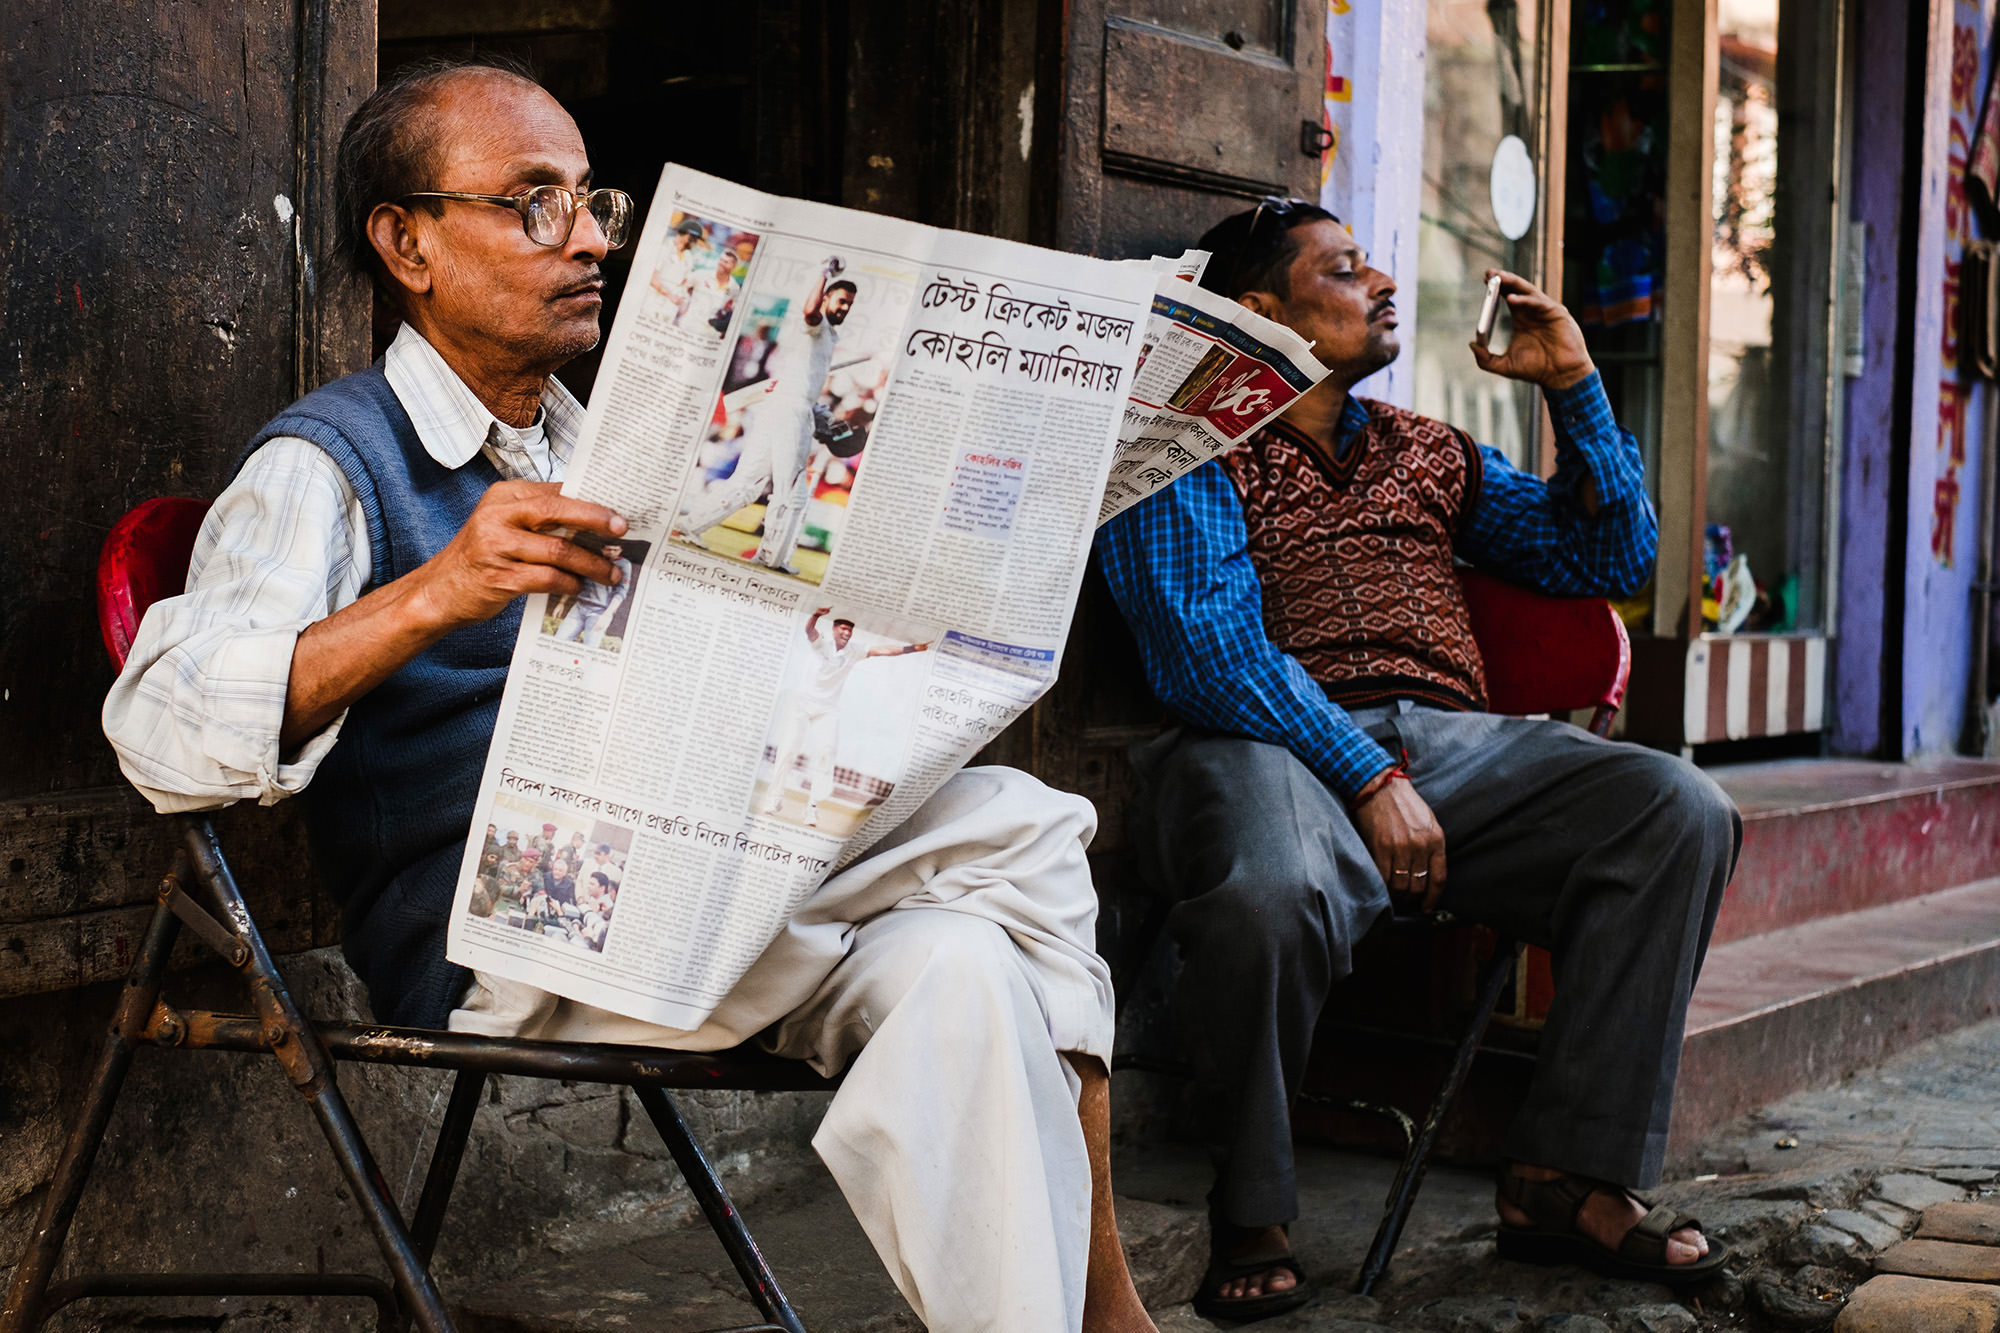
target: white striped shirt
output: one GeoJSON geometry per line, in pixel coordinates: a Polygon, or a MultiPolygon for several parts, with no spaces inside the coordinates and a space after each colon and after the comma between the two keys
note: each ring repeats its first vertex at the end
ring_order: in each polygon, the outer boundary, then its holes
{"type": "MultiPolygon", "coordinates": [[[[278,751],[293,650],[300,631],[357,600],[370,579],[371,555],[363,511],[347,479],[324,451],[297,437],[275,437],[256,451],[210,509],[195,543],[185,595],[160,601],[148,611],[103,709],[103,724],[126,776],[161,812],[214,808],[250,797],[269,805],[304,788],[338,737],[345,713],[284,760],[278,751]]],[[[537,424],[519,429],[498,421],[422,336],[406,323],[385,355],[384,373],[430,457],[445,467],[458,468],[482,452],[504,478],[561,482],[582,426],[584,409],[556,379],[548,380],[537,424]]]]}

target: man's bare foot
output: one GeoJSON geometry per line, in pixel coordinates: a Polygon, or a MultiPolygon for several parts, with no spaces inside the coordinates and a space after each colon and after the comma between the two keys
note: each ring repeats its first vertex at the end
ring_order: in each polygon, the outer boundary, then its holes
{"type": "MultiPolygon", "coordinates": [[[[1232,1262],[1239,1262],[1257,1255],[1289,1252],[1288,1236],[1283,1226],[1231,1229],[1237,1234],[1222,1250],[1223,1257],[1232,1262]]],[[[1298,1284],[1298,1277],[1289,1268],[1275,1267],[1258,1274],[1225,1282],[1218,1288],[1218,1296],[1227,1299],[1251,1298],[1293,1290],[1298,1284]]]]}
{"type": "MultiPolygon", "coordinates": [[[[1614,1253],[1627,1233],[1645,1216],[1646,1210],[1628,1194],[1598,1189],[1588,1197],[1577,1216],[1576,1229],[1614,1253]]],[[[1685,1228],[1671,1234],[1665,1247],[1665,1259],[1668,1264],[1692,1264],[1707,1256],[1710,1248],[1706,1237],[1693,1228],[1685,1228]]],[[[1519,1227],[1533,1226],[1533,1219],[1503,1199],[1496,1199],[1499,1215],[1506,1224],[1519,1227]]],[[[1509,1168],[1513,1174],[1532,1180],[1554,1180],[1565,1174],[1554,1169],[1517,1164],[1509,1168]]]]}
{"type": "Polygon", "coordinates": [[[1117,1228],[1109,1165],[1109,1073],[1101,1059],[1077,1053],[1063,1053],[1079,1077],[1078,1112],[1091,1170],[1091,1201],[1090,1238],[1082,1328],[1084,1333],[1158,1333],[1132,1283],[1117,1228]]]}

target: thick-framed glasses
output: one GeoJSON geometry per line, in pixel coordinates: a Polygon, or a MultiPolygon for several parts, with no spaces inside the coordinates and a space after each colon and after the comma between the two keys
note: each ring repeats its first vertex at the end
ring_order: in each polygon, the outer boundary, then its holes
{"type": "Polygon", "coordinates": [[[610,249],[619,249],[628,241],[634,209],[632,198],[623,191],[605,188],[578,194],[558,185],[539,185],[517,196],[440,191],[412,192],[400,200],[431,198],[480,203],[512,209],[519,214],[525,234],[535,244],[552,247],[565,245],[570,238],[579,210],[589,210],[610,249]]]}

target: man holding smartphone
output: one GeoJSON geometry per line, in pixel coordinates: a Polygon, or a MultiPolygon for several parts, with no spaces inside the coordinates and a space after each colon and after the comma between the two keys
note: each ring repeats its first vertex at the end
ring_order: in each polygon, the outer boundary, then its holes
{"type": "Polygon", "coordinates": [[[1305,1284],[1284,1227],[1298,1214],[1289,1118],[1325,995],[1349,969],[1349,951],[1394,896],[1413,910],[1450,910],[1552,948],[1557,991],[1528,1101],[1508,1136],[1497,1201],[1502,1257],[1583,1264],[1621,1276],[1681,1283],[1721,1266],[1695,1221],[1636,1199],[1661,1171],[1686,1007],[1741,837],[1736,809],[1715,784],[1685,762],[1567,725],[1486,715],[1483,670],[1454,569],[1458,559],[1555,596],[1628,596],[1651,578],[1658,531],[1635,442],[1618,427],[1576,323],[1560,304],[1515,274],[1498,273],[1514,336],[1497,355],[1475,337],[1470,352],[1482,370],[1542,386],[1557,433],[1557,472],[1546,481],[1521,472],[1453,426],[1350,393],[1399,354],[1394,285],[1330,213],[1302,201],[1270,200],[1215,227],[1199,243],[1214,254],[1203,283],[1308,338],[1329,375],[1271,426],[1106,524],[1098,545],[1110,586],[1141,647],[1153,689],[1184,723],[1134,756],[1146,788],[1132,821],[1147,878],[1174,901],[1168,925],[1184,960],[1175,1000],[1182,1038],[1197,1067],[1215,1169],[1213,1262],[1197,1308],[1210,1318],[1257,1319],[1301,1303],[1305,1284]]]}

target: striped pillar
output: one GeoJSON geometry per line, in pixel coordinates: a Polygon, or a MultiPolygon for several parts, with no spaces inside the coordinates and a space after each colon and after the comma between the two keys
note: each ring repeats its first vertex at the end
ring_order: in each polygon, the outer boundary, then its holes
{"type": "Polygon", "coordinates": [[[1705,636],[1690,644],[1685,682],[1684,713],[1685,744],[1691,744],[1818,731],[1823,727],[1826,639],[1816,636],[1765,636],[1743,637],[1705,636]]]}

